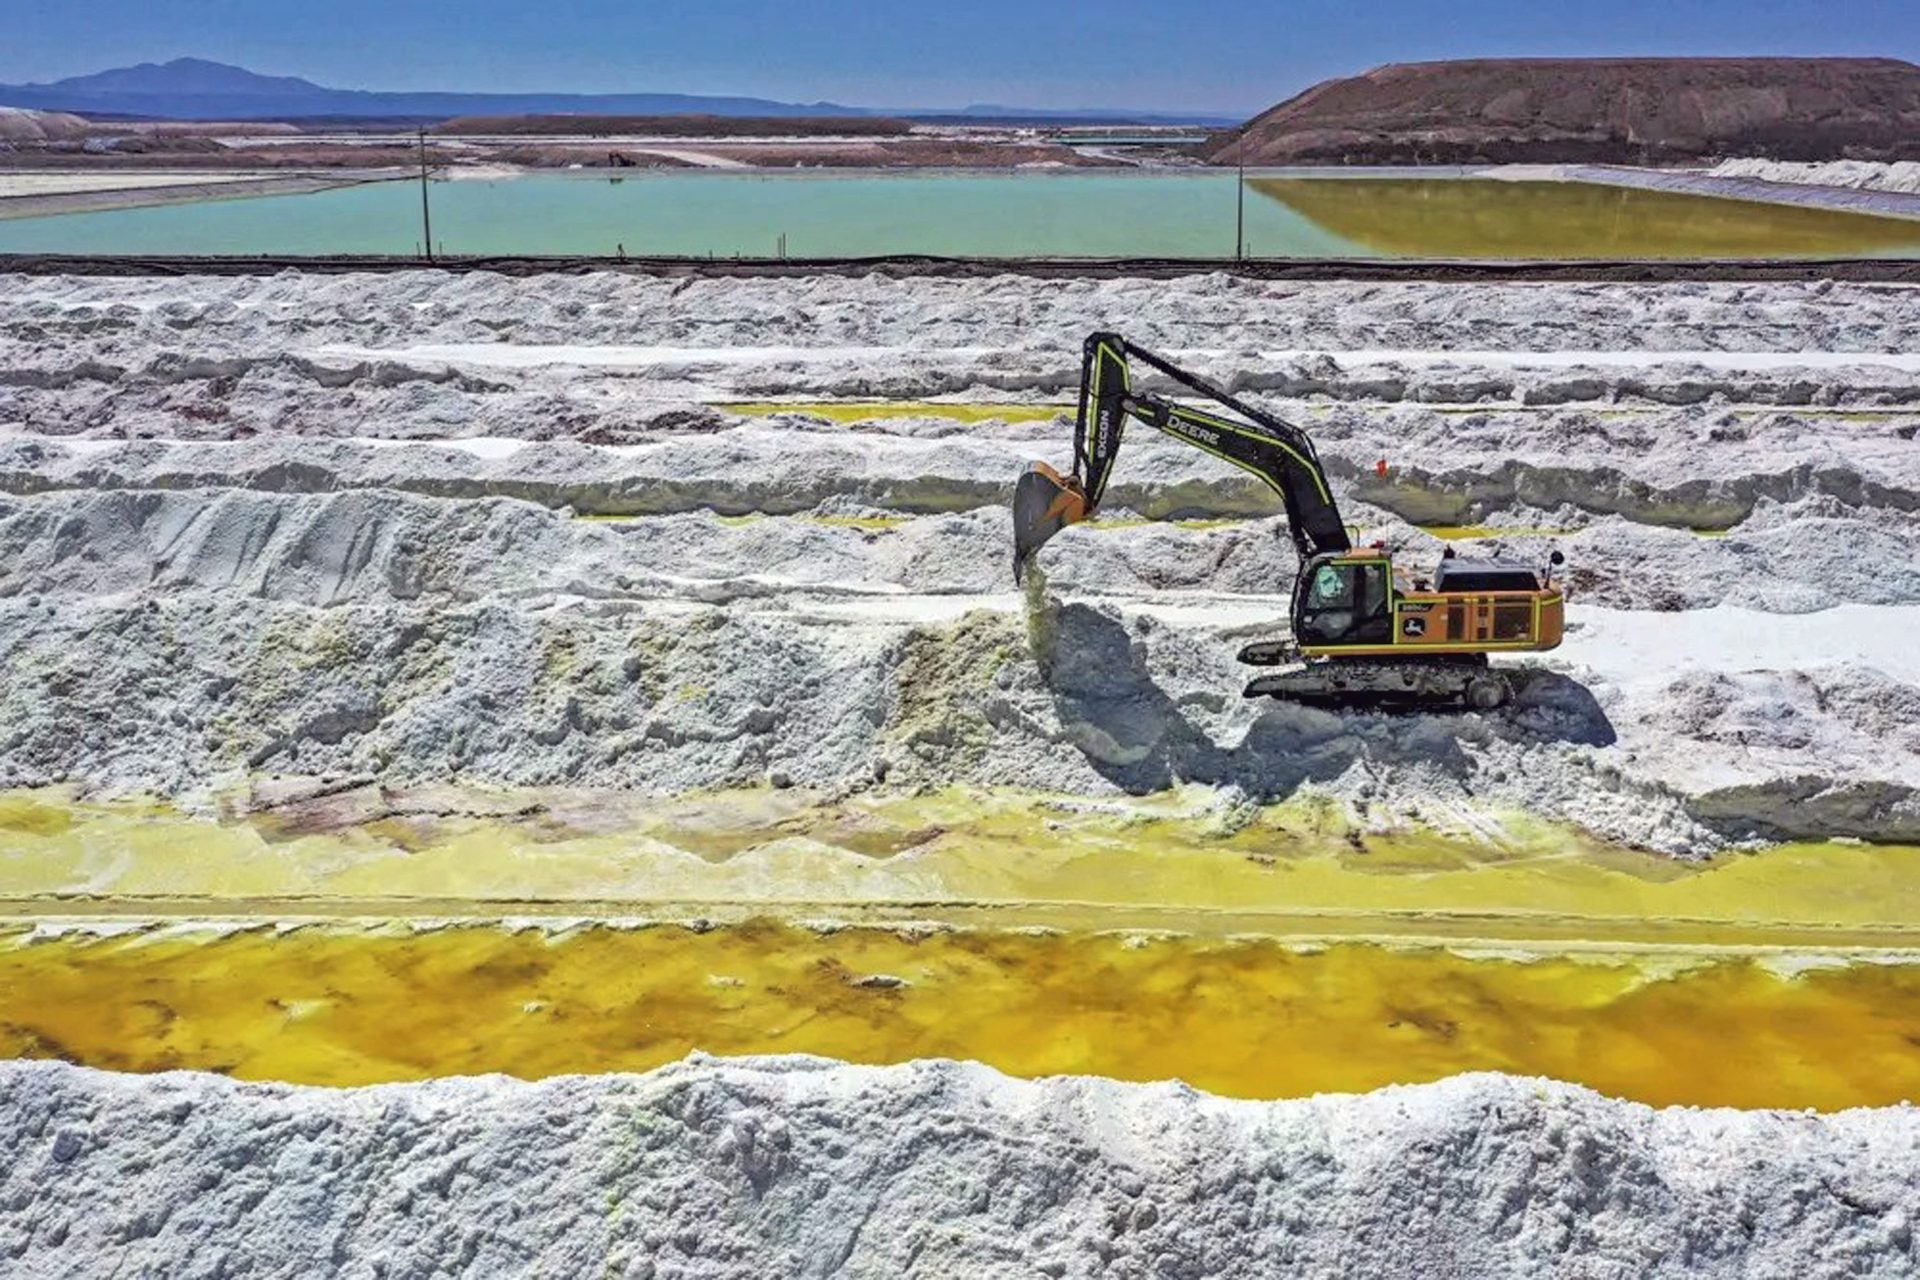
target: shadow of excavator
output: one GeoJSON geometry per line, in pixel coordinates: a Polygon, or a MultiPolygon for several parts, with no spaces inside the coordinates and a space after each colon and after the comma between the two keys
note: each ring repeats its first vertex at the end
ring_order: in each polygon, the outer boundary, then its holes
{"type": "Polygon", "coordinates": [[[1359,762],[1413,762],[1466,779],[1478,766],[1462,745],[1468,734],[1520,742],[1560,741],[1595,746],[1612,745],[1617,736],[1603,709],[1584,685],[1558,673],[1518,668],[1514,701],[1496,713],[1443,713],[1332,712],[1277,702],[1261,714],[1238,743],[1221,743],[1199,728],[1151,676],[1142,649],[1117,618],[1088,604],[1049,605],[1049,643],[1039,662],[1063,730],[1104,778],[1130,793],[1147,793],[1185,782],[1237,787],[1257,799],[1284,798],[1305,783],[1334,779],[1359,762]]]}

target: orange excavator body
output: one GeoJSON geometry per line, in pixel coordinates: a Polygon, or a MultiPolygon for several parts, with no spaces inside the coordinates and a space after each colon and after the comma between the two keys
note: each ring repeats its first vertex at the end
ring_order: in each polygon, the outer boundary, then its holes
{"type": "Polygon", "coordinates": [[[1387,549],[1371,547],[1351,550],[1316,562],[1303,577],[1309,601],[1312,595],[1312,574],[1321,565],[1334,570],[1359,569],[1363,580],[1369,572],[1378,573],[1387,590],[1377,612],[1386,620],[1385,635],[1315,639],[1300,636],[1298,646],[1303,657],[1361,656],[1392,657],[1420,655],[1544,651],[1558,647],[1564,637],[1564,590],[1550,583],[1542,586],[1530,570],[1502,566],[1503,572],[1489,574],[1483,564],[1443,559],[1442,568],[1458,563],[1465,572],[1450,576],[1477,578],[1481,584],[1463,589],[1435,589],[1394,567],[1387,549]]]}

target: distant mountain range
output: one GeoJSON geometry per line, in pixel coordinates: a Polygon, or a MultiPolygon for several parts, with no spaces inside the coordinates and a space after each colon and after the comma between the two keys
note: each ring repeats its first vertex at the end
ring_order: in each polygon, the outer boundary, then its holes
{"type": "Polygon", "coordinates": [[[161,64],[147,63],[41,84],[0,84],[0,105],[113,117],[199,120],[349,118],[382,119],[402,118],[443,119],[455,116],[578,113],[609,115],[704,114],[726,116],[795,117],[890,115],[932,119],[1003,119],[1052,122],[1120,122],[1190,125],[1239,123],[1231,117],[1112,109],[1044,110],[978,105],[952,110],[921,108],[882,111],[827,102],[793,103],[746,97],[663,94],[490,93],[376,91],[329,88],[298,77],[264,76],[240,67],[196,58],[182,58],[161,64]]]}

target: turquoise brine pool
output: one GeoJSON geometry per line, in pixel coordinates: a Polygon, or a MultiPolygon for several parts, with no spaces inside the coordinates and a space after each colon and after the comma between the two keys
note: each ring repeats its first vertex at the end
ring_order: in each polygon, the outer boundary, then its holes
{"type": "MultiPolygon", "coordinates": [[[[435,241],[449,255],[775,256],[781,243],[793,258],[898,255],[1231,258],[1242,214],[1246,252],[1257,257],[1739,257],[1920,256],[1920,221],[1575,183],[1521,183],[1451,178],[1310,178],[1274,172],[1250,175],[1242,200],[1232,172],[873,173],[848,171],[723,173],[675,171],[611,176],[598,172],[436,182],[430,187],[435,241]]],[[[156,207],[0,221],[0,252],[176,254],[414,254],[421,244],[419,187],[403,180],[311,194],[228,199],[156,207]]]]}

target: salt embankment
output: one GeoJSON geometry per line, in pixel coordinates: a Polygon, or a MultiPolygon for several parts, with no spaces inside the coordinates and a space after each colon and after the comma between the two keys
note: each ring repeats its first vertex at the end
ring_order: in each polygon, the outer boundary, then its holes
{"type": "Polygon", "coordinates": [[[1846,160],[1818,162],[1798,162],[1751,158],[1723,160],[1709,171],[1714,176],[1757,179],[1765,182],[1809,184],[1828,187],[1901,192],[1920,195],[1920,162],[1910,161],[1888,162],[1846,160]]]}
{"type": "Polygon", "coordinates": [[[1727,161],[1710,170],[1662,170],[1619,165],[1572,165],[1555,167],[1562,178],[1610,185],[1731,199],[1850,211],[1854,213],[1920,219],[1920,195],[1905,185],[1904,176],[1885,175],[1886,180],[1860,180],[1868,176],[1846,169],[1826,171],[1822,165],[1797,167],[1766,161],[1727,161]],[[1844,180],[1832,183],[1822,180],[1829,174],[1844,180]]]}
{"type": "Polygon", "coordinates": [[[1092,1078],[1011,1079],[982,1066],[933,1061],[877,1069],[802,1058],[694,1059],[642,1076],[560,1077],[532,1084],[490,1076],[338,1091],[251,1083],[188,1073],[133,1078],[48,1063],[0,1064],[0,1247],[14,1276],[283,1274],[323,1268],[347,1275],[566,1274],[690,1277],[965,1275],[1090,1277],[1313,1275],[1627,1276],[1910,1275],[1920,1263],[1911,1227],[1920,1207],[1920,1118],[1908,1107],[1834,1114],[1650,1108],[1544,1080],[1480,1074],[1366,1094],[1270,1103],[1223,1100],[1177,1084],[1133,1085],[1092,1078]]]}
{"type": "Polygon", "coordinates": [[[937,353],[984,347],[1049,353],[1051,368],[1070,367],[1088,328],[1116,327],[1146,345],[1164,349],[1269,350],[1912,352],[1920,325],[1909,287],[1818,282],[1766,284],[1526,284],[1303,283],[1250,280],[1214,273],[1171,279],[1038,280],[1015,276],[979,279],[859,277],[658,279],[611,272],[521,279],[476,272],[312,275],[291,271],[264,277],[1,277],[0,306],[8,368],[84,350],[110,362],[180,351],[183,357],[354,344],[384,347],[479,343],[502,346],[631,345],[730,352],[870,346],[937,353]]]}
{"type": "MultiPolygon", "coordinates": [[[[781,778],[814,788],[965,783],[1100,794],[1203,781],[1270,801],[1310,786],[1387,814],[1488,802],[1575,822],[1614,839],[1682,852],[1758,836],[1914,836],[1920,776],[1908,738],[1920,717],[1920,675],[1907,645],[1920,585],[1897,537],[1868,565],[1848,521],[1790,514],[1774,527],[1720,539],[1609,523],[1564,541],[1593,549],[1567,647],[1539,663],[1512,710],[1496,716],[1345,715],[1241,700],[1235,648],[1284,618],[1287,556],[1273,521],[1226,528],[1128,527],[1071,531],[1056,554],[1079,588],[1047,603],[1049,647],[1036,652],[1007,575],[1002,515],[975,511],[873,530],[827,516],[732,523],[701,513],[606,525],[507,500],[453,502],[375,493],[287,497],[201,492],[48,494],[0,502],[0,626],[11,677],[0,694],[0,777],[8,786],[69,782],[182,795],[239,782],[252,772],[622,788],[656,795],[781,778]],[[1712,574],[1756,584],[1745,594],[1715,588],[1712,574]]],[[[1518,537],[1513,546],[1540,557],[1549,539],[1518,537]]]]}

